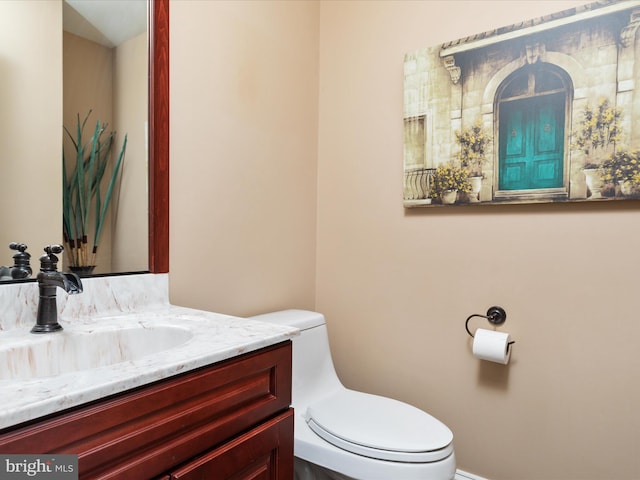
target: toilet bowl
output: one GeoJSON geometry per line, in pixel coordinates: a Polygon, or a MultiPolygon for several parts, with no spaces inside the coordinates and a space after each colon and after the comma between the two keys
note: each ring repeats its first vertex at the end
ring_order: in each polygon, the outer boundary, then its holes
{"type": "Polygon", "coordinates": [[[422,410],[394,399],[351,390],[344,387],[338,378],[332,361],[324,316],[319,313],[302,310],[286,310],[250,317],[257,320],[300,328],[300,335],[293,338],[292,406],[295,410],[294,444],[295,466],[295,480],[452,480],[455,475],[455,457],[453,447],[453,434],[444,424],[422,410]]]}

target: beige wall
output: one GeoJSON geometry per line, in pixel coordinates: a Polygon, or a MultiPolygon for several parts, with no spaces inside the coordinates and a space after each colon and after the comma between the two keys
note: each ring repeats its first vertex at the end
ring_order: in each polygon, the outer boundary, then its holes
{"type": "Polygon", "coordinates": [[[143,33],[123,43],[114,49],[114,121],[117,131],[114,147],[114,162],[118,157],[126,133],[127,143],[120,190],[117,203],[112,204],[112,234],[113,238],[112,253],[112,272],[148,270],[148,222],[144,221],[148,216],[148,90],[148,47],[147,34],[143,33]]]}
{"type": "MultiPolygon", "coordinates": [[[[640,405],[638,291],[640,213],[636,202],[619,205],[537,205],[407,211],[402,208],[402,63],[404,53],[584,3],[565,1],[474,1],[410,2],[388,1],[321,2],[317,284],[317,309],[327,314],[337,368],[347,386],[399,397],[428,410],[453,428],[459,467],[495,480],[639,479],[640,405]],[[472,357],[463,321],[472,313],[483,313],[493,304],[504,306],[509,316],[504,327],[517,340],[509,367],[480,362],[472,357]]],[[[472,328],[490,324],[473,320],[472,328]]]]}
{"type": "Polygon", "coordinates": [[[62,202],[48,202],[50,198],[62,198],[60,151],[62,147],[61,125],[62,111],[62,39],[60,27],[62,23],[62,5],[57,2],[31,2],[0,0],[0,182],[0,265],[13,265],[12,252],[6,246],[12,241],[26,243],[33,258],[32,265],[36,270],[43,246],[62,240],[62,202]]]}
{"type": "MultiPolygon", "coordinates": [[[[496,480],[638,479],[640,430],[637,340],[640,330],[637,320],[638,206],[636,202],[596,205],[522,205],[411,211],[402,208],[402,63],[405,52],[585,3],[566,1],[439,1],[410,2],[377,0],[328,2],[171,2],[171,292],[172,302],[241,316],[286,307],[314,308],[326,314],[337,368],[347,386],[401,398],[431,412],[453,428],[459,468],[496,480]],[[463,320],[495,304],[505,307],[508,317],[505,327],[516,340],[511,364],[506,367],[473,359],[463,320]]],[[[489,325],[478,320],[472,327],[489,325]]]]}
{"type": "Polygon", "coordinates": [[[235,315],[248,315],[289,307],[314,308],[316,196],[318,54],[318,3],[281,1],[179,1],[170,2],[171,165],[170,270],[171,297],[173,302],[235,315]]]}

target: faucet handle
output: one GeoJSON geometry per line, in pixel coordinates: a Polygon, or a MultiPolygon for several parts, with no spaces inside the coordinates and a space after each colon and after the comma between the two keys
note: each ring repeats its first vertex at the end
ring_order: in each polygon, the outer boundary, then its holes
{"type": "Polygon", "coordinates": [[[61,253],[64,249],[65,248],[61,245],[57,244],[51,244],[44,247],[44,249],[45,253],[50,254],[48,255],[61,253]]]}
{"type": "Polygon", "coordinates": [[[29,278],[32,273],[30,262],[31,255],[26,252],[27,245],[23,243],[11,242],[9,245],[9,249],[18,251],[19,252],[13,255],[14,263],[13,267],[10,269],[12,278],[17,279],[29,278]]]}
{"type": "Polygon", "coordinates": [[[51,244],[44,247],[45,254],[40,257],[41,266],[41,270],[50,272],[57,270],[57,263],[59,259],[55,254],[61,253],[65,248],[61,245],[55,244],[51,244]]]}
{"type": "Polygon", "coordinates": [[[27,245],[23,243],[12,242],[9,244],[9,248],[12,250],[16,250],[20,252],[20,253],[24,253],[25,251],[28,247],[27,245]]]}

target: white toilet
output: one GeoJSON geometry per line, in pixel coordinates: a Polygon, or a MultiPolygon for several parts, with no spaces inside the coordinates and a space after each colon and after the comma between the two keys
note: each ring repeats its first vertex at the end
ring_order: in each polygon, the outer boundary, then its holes
{"type": "Polygon", "coordinates": [[[332,361],[324,316],[319,313],[301,310],[286,310],[250,317],[257,320],[293,326],[301,329],[301,334],[293,338],[293,367],[292,404],[295,410],[295,432],[294,447],[296,480],[449,480],[454,478],[456,469],[452,433],[447,426],[423,411],[400,401],[346,389],[337,377],[332,361]]]}

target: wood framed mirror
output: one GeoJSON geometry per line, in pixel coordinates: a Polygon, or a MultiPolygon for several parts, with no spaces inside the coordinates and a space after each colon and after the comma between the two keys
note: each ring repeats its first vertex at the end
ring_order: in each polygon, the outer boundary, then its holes
{"type": "MultiPolygon", "coordinates": [[[[169,0],[146,0],[126,3],[132,8],[114,11],[115,16],[131,14],[136,41],[114,61],[115,53],[108,34],[93,40],[91,35],[102,32],[72,6],[80,4],[70,0],[63,2],[0,2],[0,22],[5,40],[0,49],[4,68],[0,79],[2,107],[0,122],[7,127],[2,132],[3,157],[0,163],[0,174],[5,181],[1,196],[3,208],[0,214],[4,226],[0,240],[0,266],[12,266],[15,252],[7,248],[10,242],[29,245],[34,271],[43,246],[52,243],[63,243],[63,182],[59,181],[65,145],[65,126],[72,129],[77,117],[94,110],[92,121],[101,119],[114,126],[119,125],[123,134],[133,130],[128,173],[126,185],[133,189],[120,206],[123,228],[118,229],[117,203],[108,220],[103,261],[95,276],[148,272],[159,273],[168,272],[169,215],[169,0]],[[110,91],[111,97],[95,100],[91,97],[94,87],[88,82],[99,79],[101,89],[110,91]],[[105,54],[83,63],[95,50],[105,54]],[[140,29],[137,20],[141,9],[145,34],[140,29]],[[129,80],[129,88],[123,93],[116,88],[129,80]],[[122,113],[122,105],[133,104],[133,110],[122,113]],[[114,261],[113,247],[120,252],[114,261]],[[122,116],[127,117],[128,123],[119,123],[122,116]],[[127,228],[128,222],[133,223],[136,228],[127,228]]],[[[72,264],[66,256],[59,268],[70,268],[72,264]]],[[[111,3],[88,0],[85,5],[107,5],[111,3]]],[[[1,278],[3,285],[15,279],[1,278]]],[[[99,20],[106,21],[112,17],[105,14],[99,20]]]]}

